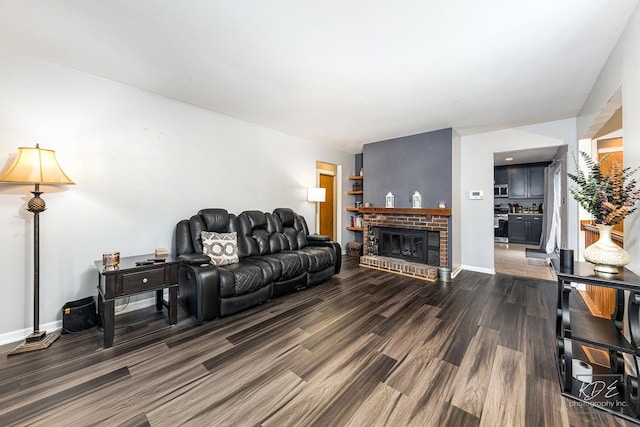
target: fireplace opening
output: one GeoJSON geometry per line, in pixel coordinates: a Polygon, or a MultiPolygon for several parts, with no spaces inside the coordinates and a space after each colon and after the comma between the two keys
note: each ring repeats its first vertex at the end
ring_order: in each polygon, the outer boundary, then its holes
{"type": "Polygon", "coordinates": [[[383,227],[374,227],[374,235],[377,235],[378,247],[378,255],[396,258],[435,266],[439,266],[440,260],[440,236],[438,231],[418,230],[383,227]]]}

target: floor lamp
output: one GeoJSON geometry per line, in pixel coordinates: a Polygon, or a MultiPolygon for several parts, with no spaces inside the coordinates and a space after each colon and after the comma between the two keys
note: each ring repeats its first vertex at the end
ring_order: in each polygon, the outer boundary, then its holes
{"type": "Polygon", "coordinates": [[[58,338],[58,333],[47,335],[46,331],[40,331],[39,326],[39,278],[40,274],[39,267],[40,262],[39,251],[39,214],[46,209],[45,201],[39,196],[44,192],[40,192],[40,184],[58,185],[63,184],[74,184],[62,170],[57,161],[53,150],[41,149],[37,143],[35,148],[19,147],[17,155],[13,163],[0,178],[0,182],[18,184],[34,184],[33,198],[29,200],[27,210],[34,214],[34,270],[33,275],[34,297],[34,309],[33,314],[34,318],[33,333],[27,336],[24,342],[17,347],[11,354],[22,353],[46,348],[58,338]]]}

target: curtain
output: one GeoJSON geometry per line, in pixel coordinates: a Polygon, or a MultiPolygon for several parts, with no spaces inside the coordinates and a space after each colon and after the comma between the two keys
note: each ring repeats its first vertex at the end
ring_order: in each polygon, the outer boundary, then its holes
{"type": "Polygon", "coordinates": [[[555,161],[545,169],[545,189],[542,226],[543,228],[540,241],[540,251],[546,253],[552,253],[559,247],[561,239],[561,220],[560,216],[561,204],[561,179],[562,167],[560,161],[555,161]]]}

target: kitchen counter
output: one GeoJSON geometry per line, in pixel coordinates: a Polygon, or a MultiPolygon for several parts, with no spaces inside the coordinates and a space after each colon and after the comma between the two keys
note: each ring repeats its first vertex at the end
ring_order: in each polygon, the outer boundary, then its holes
{"type": "Polygon", "coordinates": [[[521,213],[509,213],[509,215],[514,216],[531,215],[542,215],[542,213],[534,212],[525,212],[521,213]]]}

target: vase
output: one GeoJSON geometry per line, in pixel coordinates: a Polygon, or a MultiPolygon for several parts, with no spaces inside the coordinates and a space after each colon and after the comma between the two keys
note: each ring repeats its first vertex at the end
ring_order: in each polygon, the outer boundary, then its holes
{"type": "Polygon", "coordinates": [[[611,232],[614,226],[610,225],[596,224],[599,232],[599,240],[585,249],[583,255],[585,260],[591,263],[595,264],[594,271],[611,274],[617,274],[620,267],[623,267],[630,262],[629,254],[622,248],[615,244],[611,239],[611,232]]]}

